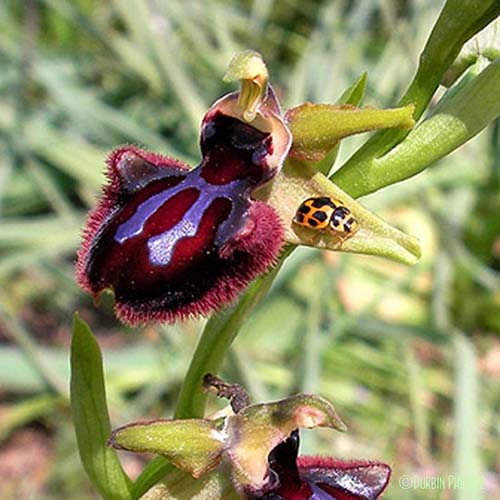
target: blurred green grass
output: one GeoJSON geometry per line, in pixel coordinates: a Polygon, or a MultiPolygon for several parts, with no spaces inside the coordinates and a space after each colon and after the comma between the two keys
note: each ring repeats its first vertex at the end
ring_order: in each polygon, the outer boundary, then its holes
{"type": "MultiPolygon", "coordinates": [[[[81,310],[103,345],[112,422],[116,426],[139,416],[170,415],[181,381],[203,321],[133,332],[115,322],[109,297],[97,309],[73,282],[73,260],[86,212],[94,204],[103,179],[104,159],[109,150],[127,141],[197,164],[199,122],[210,103],[231,88],[220,80],[233,52],[250,47],[263,53],[284,104],[333,101],[363,71],[368,71],[367,105],[393,105],[414,72],[419,53],[441,6],[431,0],[328,1],[116,0],[54,0],[6,1],[0,4],[0,296],[0,492],[1,498],[94,498],[79,463],[67,403],[69,333],[73,309],[81,310]],[[43,443],[44,454],[35,450],[37,441],[43,443]],[[36,436],[26,444],[23,433],[36,436]]],[[[277,398],[298,391],[318,392],[332,400],[350,428],[348,434],[304,433],[303,451],[386,460],[394,466],[394,479],[386,499],[469,499],[466,489],[454,491],[403,490],[397,485],[400,475],[480,475],[491,497],[500,489],[498,465],[500,345],[500,127],[497,123],[430,171],[363,199],[364,203],[421,240],[424,258],[413,269],[371,257],[330,255],[300,248],[287,262],[267,298],[243,329],[226,364],[224,376],[248,386],[255,400],[277,398]]],[[[366,138],[362,136],[343,142],[338,165],[366,138]]],[[[141,463],[124,455],[126,468],[136,475],[141,463]]]]}

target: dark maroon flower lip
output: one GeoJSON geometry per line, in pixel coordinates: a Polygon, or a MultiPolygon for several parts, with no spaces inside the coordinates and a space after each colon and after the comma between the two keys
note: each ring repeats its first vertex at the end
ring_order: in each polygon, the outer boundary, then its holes
{"type": "Polygon", "coordinates": [[[115,295],[117,315],[125,322],[133,324],[155,321],[173,321],[215,310],[234,300],[241,289],[275,262],[283,241],[283,228],[278,215],[268,204],[251,199],[252,190],[270,180],[279,169],[290,146],[290,135],[280,116],[274,115],[280,108],[270,89],[262,113],[251,125],[239,119],[234,95],[221,99],[212,107],[204,118],[201,136],[202,163],[193,170],[181,162],[131,146],[122,147],[110,155],[107,174],[109,182],[96,209],[89,216],[77,262],[77,279],[81,287],[97,298],[104,289],[111,289],[115,295]]]}
{"type": "Polygon", "coordinates": [[[376,500],[381,497],[391,478],[391,469],[387,464],[362,460],[345,461],[327,457],[298,457],[299,441],[299,434],[297,429],[289,437],[274,448],[269,455],[268,459],[270,472],[273,477],[270,483],[272,489],[261,496],[254,496],[255,499],[268,500],[376,500]]]}

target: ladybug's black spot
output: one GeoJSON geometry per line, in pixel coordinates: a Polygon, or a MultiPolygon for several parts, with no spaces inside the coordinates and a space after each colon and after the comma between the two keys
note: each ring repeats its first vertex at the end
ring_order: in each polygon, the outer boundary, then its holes
{"type": "Polygon", "coordinates": [[[317,221],[313,219],[310,219],[309,218],[308,223],[311,227],[315,227],[318,226],[318,222],[317,221]]]}
{"type": "Polygon", "coordinates": [[[325,206],[331,206],[329,207],[335,208],[336,206],[329,197],[320,197],[315,199],[312,202],[312,206],[315,208],[321,208],[325,206]]]}
{"type": "Polygon", "coordinates": [[[355,222],[356,221],[352,218],[351,218],[344,223],[344,228],[345,232],[350,232],[352,231],[352,227],[355,222]]]}
{"type": "Polygon", "coordinates": [[[344,218],[351,213],[350,212],[346,207],[341,206],[341,207],[336,208],[334,212],[334,217],[343,218],[344,218]]]}
{"type": "Polygon", "coordinates": [[[326,220],[327,216],[327,215],[325,212],[321,211],[315,211],[312,217],[318,221],[323,222],[326,220]]]}
{"type": "Polygon", "coordinates": [[[295,217],[295,221],[299,223],[303,223],[304,221],[304,215],[301,213],[297,213],[295,217]]]}
{"type": "Polygon", "coordinates": [[[302,214],[306,214],[310,212],[311,211],[311,207],[310,207],[305,204],[303,204],[299,207],[298,212],[302,214]]]}

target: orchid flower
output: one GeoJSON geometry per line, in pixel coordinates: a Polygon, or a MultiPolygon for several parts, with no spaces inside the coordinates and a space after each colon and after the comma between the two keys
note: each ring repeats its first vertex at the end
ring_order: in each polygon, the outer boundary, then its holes
{"type": "Polygon", "coordinates": [[[107,174],[109,181],[96,208],[89,215],[77,264],[77,280],[81,287],[96,298],[107,288],[114,291],[117,317],[130,324],[158,321],[171,322],[191,316],[205,315],[233,301],[252,280],[275,264],[285,242],[341,250],[384,255],[405,261],[413,261],[418,255],[418,245],[414,239],[394,229],[356,202],[327,179],[311,162],[321,162],[344,136],[380,127],[408,127],[413,125],[411,106],[393,110],[358,109],[351,105],[341,106],[305,104],[283,114],[275,92],[269,83],[267,69],[259,54],[247,51],[237,55],[230,65],[226,80],[241,80],[241,90],[222,97],[211,106],[202,120],[200,143],[202,162],[194,169],[178,160],[132,146],[120,147],[109,155],[107,174]],[[347,241],[333,234],[314,234],[293,224],[295,212],[306,197],[331,197],[346,206],[361,228],[347,241]]]}

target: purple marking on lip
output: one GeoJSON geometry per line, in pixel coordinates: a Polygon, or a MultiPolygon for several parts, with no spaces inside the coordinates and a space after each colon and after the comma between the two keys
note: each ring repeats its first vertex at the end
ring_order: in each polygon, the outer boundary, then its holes
{"type": "Polygon", "coordinates": [[[162,266],[168,265],[170,261],[177,242],[183,238],[195,236],[202,218],[206,210],[216,197],[211,193],[202,190],[199,197],[187,211],[182,219],[173,227],[153,237],[149,238],[147,245],[148,245],[150,260],[153,265],[162,266]]]}
{"type": "Polygon", "coordinates": [[[245,187],[245,189],[238,192],[231,200],[232,203],[230,212],[227,218],[220,224],[215,237],[215,243],[217,246],[221,246],[239,229],[244,226],[246,220],[244,216],[250,205],[246,191],[249,189],[245,187]]]}
{"type": "Polygon", "coordinates": [[[178,193],[186,189],[195,188],[199,191],[199,197],[187,211],[182,219],[173,227],[149,239],[147,244],[151,263],[157,266],[167,266],[171,259],[177,242],[184,238],[195,236],[203,215],[212,202],[217,198],[224,197],[230,199],[232,204],[228,217],[222,222],[217,230],[214,243],[219,246],[229,239],[244,222],[243,216],[249,204],[247,193],[249,189],[247,182],[243,179],[236,180],[229,183],[220,185],[207,183],[200,175],[201,169],[195,169],[187,174],[185,179],[175,186],[158,193],[139,205],[135,213],[117,228],[114,238],[120,244],[142,232],[147,221],[161,206],[178,193]]]}
{"type": "MultiPolygon", "coordinates": [[[[141,233],[148,219],[166,202],[174,195],[186,189],[194,187],[201,193],[203,193],[204,197],[208,196],[212,199],[219,197],[233,198],[227,194],[244,190],[240,189],[247,186],[244,179],[233,181],[227,184],[216,185],[207,183],[200,175],[201,169],[197,168],[187,174],[185,179],[175,186],[167,189],[157,194],[140,204],[133,216],[132,216],[118,227],[114,236],[115,241],[121,244],[127,240],[141,233]]],[[[192,210],[190,209],[186,215],[192,210]]]]}
{"type": "Polygon", "coordinates": [[[139,205],[134,215],[118,227],[114,236],[115,241],[121,244],[127,240],[141,233],[147,220],[169,199],[174,195],[183,190],[186,189],[186,182],[188,179],[187,177],[177,185],[172,188],[168,188],[154,195],[139,205]]]}
{"type": "Polygon", "coordinates": [[[149,258],[152,264],[158,266],[165,266],[170,262],[176,243],[183,238],[195,236],[198,228],[198,223],[183,219],[171,229],[149,239],[147,244],[149,252],[149,258]]]}
{"type": "Polygon", "coordinates": [[[228,197],[224,190],[220,188],[238,184],[244,185],[243,183],[236,181],[226,185],[213,186],[218,188],[211,191],[213,192],[200,191],[200,196],[188,210],[182,220],[173,227],[166,231],[149,239],[148,244],[150,260],[153,265],[162,266],[168,265],[172,257],[176,244],[183,238],[195,236],[202,218],[206,210],[214,200],[224,195],[231,200],[232,204],[230,212],[226,220],[221,223],[216,233],[215,244],[218,246],[222,245],[242,224],[242,214],[246,208],[245,198],[242,196],[235,197],[241,202],[236,204],[234,198],[228,197]]]}

